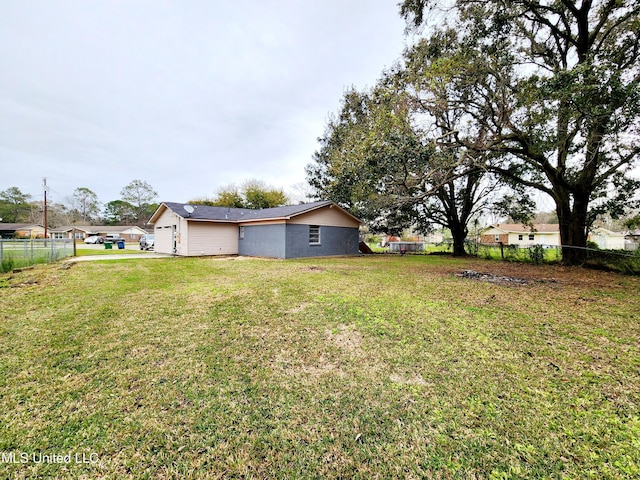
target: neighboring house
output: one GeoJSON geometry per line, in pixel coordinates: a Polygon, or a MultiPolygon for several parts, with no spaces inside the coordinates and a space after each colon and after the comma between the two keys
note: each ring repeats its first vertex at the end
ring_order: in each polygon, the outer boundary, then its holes
{"type": "MultiPolygon", "coordinates": [[[[524,226],[520,224],[498,224],[489,227],[483,231],[480,237],[480,243],[490,245],[497,245],[501,243],[505,245],[529,246],[534,245],[560,246],[561,242],[558,224],[534,224],[533,228],[529,226],[524,226]]],[[[600,249],[625,249],[625,237],[623,233],[614,232],[601,227],[596,227],[588,234],[588,240],[596,243],[600,249]]]]}
{"type": "Polygon", "coordinates": [[[187,256],[216,255],[238,255],[278,258],[289,258],[346,255],[358,254],[360,220],[329,200],[312,203],[255,210],[166,202],[162,202],[148,223],[154,225],[155,242],[154,247],[156,252],[187,256]]]}
{"type": "Polygon", "coordinates": [[[75,229],[75,239],[83,239],[87,237],[92,235],[92,230],[96,227],[88,226],[63,226],[59,227],[50,229],[50,234],[51,238],[58,239],[69,239],[73,238],[74,232],[75,229]]]}
{"type": "Polygon", "coordinates": [[[536,245],[557,246],[561,245],[559,228],[559,224],[534,224],[533,227],[520,224],[497,224],[490,226],[481,233],[480,238],[480,243],[487,245],[497,245],[501,244],[506,245],[529,246],[536,245]]]}
{"type": "Polygon", "coordinates": [[[104,237],[108,234],[119,234],[125,241],[138,242],[141,236],[144,235],[151,233],[137,226],[100,226],[94,228],[99,230],[98,236],[99,235],[104,237]]]}
{"type": "Polygon", "coordinates": [[[634,251],[640,248],[640,228],[639,230],[631,231],[627,232],[625,236],[625,249],[630,251],[634,251]]]}
{"type": "Polygon", "coordinates": [[[45,229],[42,225],[29,223],[0,223],[0,237],[3,238],[44,238],[45,229]]]}
{"type": "Polygon", "coordinates": [[[597,244],[600,249],[621,250],[625,249],[625,237],[624,233],[616,232],[600,227],[594,227],[588,235],[588,240],[597,244]]]}
{"type": "Polygon", "coordinates": [[[136,226],[85,226],[78,225],[74,226],[63,226],[51,230],[51,236],[54,238],[73,238],[74,232],[76,239],[83,239],[93,235],[105,236],[108,234],[118,234],[126,241],[138,241],[141,235],[149,234],[148,232],[136,226]]]}

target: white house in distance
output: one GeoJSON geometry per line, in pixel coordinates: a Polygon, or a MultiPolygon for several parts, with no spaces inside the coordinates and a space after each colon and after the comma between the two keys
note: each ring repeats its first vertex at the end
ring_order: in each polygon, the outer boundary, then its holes
{"type": "MultiPolygon", "coordinates": [[[[498,224],[490,226],[481,233],[480,242],[487,245],[514,245],[527,247],[533,245],[556,246],[561,246],[561,242],[559,228],[559,224],[534,224],[533,228],[519,224],[498,224]]],[[[588,240],[597,244],[599,249],[607,249],[612,250],[621,249],[625,249],[625,234],[618,232],[614,232],[601,227],[594,227],[588,235],[588,240]]]]}
{"type": "Polygon", "coordinates": [[[534,224],[533,228],[519,224],[496,224],[488,227],[480,236],[480,243],[490,245],[497,245],[501,244],[506,245],[529,246],[536,245],[557,246],[561,245],[559,228],[559,224],[534,224]]]}
{"type": "Polygon", "coordinates": [[[239,255],[278,258],[290,258],[345,255],[354,255],[359,253],[359,220],[333,202],[320,201],[312,203],[255,210],[168,202],[161,203],[149,221],[154,227],[155,242],[154,246],[155,252],[186,256],[219,255],[239,255]]]}
{"type": "Polygon", "coordinates": [[[589,234],[589,240],[595,242],[600,249],[621,250],[625,250],[625,234],[621,232],[616,232],[600,227],[595,227],[589,234]]]}
{"type": "Polygon", "coordinates": [[[50,230],[52,238],[72,238],[83,239],[93,235],[104,236],[108,234],[117,234],[126,241],[131,242],[135,242],[139,240],[141,236],[149,233],[137,226],[88,226],[76,225],[74,226],[61,226],[50,230]]]}

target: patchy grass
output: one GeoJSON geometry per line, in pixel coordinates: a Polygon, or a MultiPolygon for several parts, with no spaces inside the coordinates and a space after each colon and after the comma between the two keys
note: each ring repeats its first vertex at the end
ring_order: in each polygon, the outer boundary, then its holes
{"type": "Polygon", "coordinates": [[[83,263],[66,270],[50,265],[0,278],[0,453],[6,478],[637,478],[640,473],[640,365],[639,278],[576,269],[421,256],[379,256],[363,258],[282,261],[251,259],[153,259],[83,263]],[[529,279],[529,285],[508,286],[457,277],[465,269],[529,279]],[[104,278],[120,279],[106,288],[104,278]]]}

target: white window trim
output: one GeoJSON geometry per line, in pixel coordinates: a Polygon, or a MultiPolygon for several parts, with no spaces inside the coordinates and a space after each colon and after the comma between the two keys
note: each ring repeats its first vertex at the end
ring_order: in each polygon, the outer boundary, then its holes
{"type": "Polygon", "coordinates": [[[321,244],[321,226],[317,225],[309,225],[309,245],[314,246],[322,245],[321,244]],[[312,229],[317,229],[317,241],[312,241],[312,229]]]}

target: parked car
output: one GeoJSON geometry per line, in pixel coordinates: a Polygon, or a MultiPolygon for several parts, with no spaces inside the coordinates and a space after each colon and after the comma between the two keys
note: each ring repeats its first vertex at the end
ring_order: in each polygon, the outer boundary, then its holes
{"type": "Polygon", "coordinates": [[[87,244],[102,244],[104,241],[103,237],[95,235],[93,235],[84,239],[84,243],[87,244]]]}
{"type": "Polygon", "coordinates": [[[149,250],[154,248],[154,235],[143,235],[140,239],[139,243],[140,245],[140,250],[149,250]]]}
{"type": "Polygon", "coordinates": [[[117,234],[107,234],[105,238],[105,241],[115,243],[119,241],[124,241],[124,239],[119,236],[121,235],[117,234]]]}

